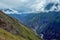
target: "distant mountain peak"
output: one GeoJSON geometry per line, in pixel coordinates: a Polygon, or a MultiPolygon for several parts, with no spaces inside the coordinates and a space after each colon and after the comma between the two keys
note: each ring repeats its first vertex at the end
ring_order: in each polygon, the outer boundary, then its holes
{"type": "Polygon", "coordinates": [[[18,11],[14,10],[10,8],[5,8],[7,9],[2,9],[3,12],[7,14],[19,14],[18,11]]]}

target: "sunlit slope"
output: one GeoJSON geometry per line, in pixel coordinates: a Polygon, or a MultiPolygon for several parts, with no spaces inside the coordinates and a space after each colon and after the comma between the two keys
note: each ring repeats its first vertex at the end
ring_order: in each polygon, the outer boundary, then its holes
{"type": "Polygon", "coordinates": [[[14,35],[9,32],[8,32],[5,30],[1,28],[0,29],[0,40],[23,40],[21,39],[17,36],[14,35]]]}
{"type": "Polygon", "coordinates": [[[0,30],[3,30],[1,32],[2,36],[1,34],[1,37],[4,37],[4,33],[3,35],[2,32],[3,31],[8,35],[5,35],[7,39],[6,40],[8,40],[8,39],[11,40],[21,40],[19,39],[24,40],[43,40],[41,38],[37,36],[34,32],[21,23],[17,20],[11,17],[10,17],[2,12],[1,10],[0,13],[0,28],[3,28],[1,29],[0,30]],[[7,32],[4,31],[5,29],[6,31],[7,32]],[[9,38],[10,38],[11,39],[9,39],[9,38]]]}

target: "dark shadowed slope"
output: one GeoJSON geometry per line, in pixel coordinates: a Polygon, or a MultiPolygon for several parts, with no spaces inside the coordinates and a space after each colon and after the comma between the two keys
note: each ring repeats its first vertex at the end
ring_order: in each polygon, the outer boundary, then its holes
{"type": "Polygon", "coordinates": [[[0,12],[0,40],[43,40],[37,36],[33,31],[26,27],[21,23],[19,23],[19,21],[13,18],[12,18],[5,14],[1,11],[0,12]]]}
{"type": "Polygon", "coordinates": [[[25,14],[19,14],[21,15],[17,14],[19,15],[13,14],[9,14],[9,16],[15,17],[16,18],[26,25],[28,26],[26,27],[29,27],[33,29],[35,31],[40,35],[43,34],[44,37],[42,38],[50,40],[48,39],[60,39],[60,11],[55,12],[57,11],[53,11],[51,12],[47,12],[41,13],[43,12],[39,13],[35,13],[25,14]],[[15,16],[13,16],[13,15],[14,15],[15,16]]]}

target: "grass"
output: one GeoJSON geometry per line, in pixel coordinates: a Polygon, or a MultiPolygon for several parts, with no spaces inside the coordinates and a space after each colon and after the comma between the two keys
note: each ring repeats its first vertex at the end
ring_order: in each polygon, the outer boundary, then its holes
{"type": "Polygon", "coordinates": [[[42,39],[38,37],[38,35],[35,34],[32,30],[28,28],[23,24],[17,20],[17,19],[13,18],[3,13],[3,12],[0,11],[0,18],[3,19],[3,22],[5,22],[7,25],[8,27],[6,27],[7,30],[4,29],[4,28],[0,28],[0,38],[1,40],[43,40],[42,39]],[[16,33],[16,30],[18,33],[16,33]],[[9,30],[9,31],[8,30],[9,30]]]}
{"type": "Polygon", "coordinates": [[[14,35],[9,32],[8,32],[5,30],[1,28],[0,29],[0,40],[21,40],[19,37],[14,35]]]}

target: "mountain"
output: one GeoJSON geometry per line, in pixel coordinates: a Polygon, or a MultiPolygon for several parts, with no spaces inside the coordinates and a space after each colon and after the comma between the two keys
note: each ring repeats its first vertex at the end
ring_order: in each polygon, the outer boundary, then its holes
{"type": "Polygon", "coordinates": [[[14,10],[10,8],[5,8],[7,9],[0,9],[7,14],[18,14],[18,11],[14,10]]]}
{"type": "Polygon", "coordinates": [[[23,24],[16,19],[11,17],[7,15],[1,11],[0,12],[0,40],[42,40],[39,36],[34,33],[36,32],[34,32],[30,29],[28,28],[23,24]]]}
{"type": "Polygon", "coordinates": [[[28,26],[27,27],[31,28],[31,29],[40,35],[43,34],[43,38],[45,39],[49,39],[47,40],[52,39],[59,39],[60,38],[59,34],[60,36],[59,31],[60,33],[60,11],[57,12],[55,11],[50,12],[52,11],[48,12],[35,13],[23,14],[9,14],[9,16],[13,16],[11,17],[16,18],[24,24],[28,26]]]}

